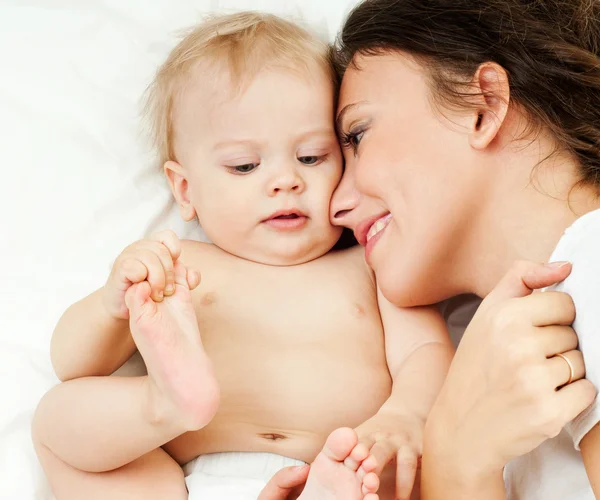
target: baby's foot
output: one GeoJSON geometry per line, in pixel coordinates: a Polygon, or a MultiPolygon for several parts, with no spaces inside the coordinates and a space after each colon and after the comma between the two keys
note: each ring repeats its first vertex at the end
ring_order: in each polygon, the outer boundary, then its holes
{"type": "Polygon", "coordinates": [[[306,485],[298,500],[378,500],[379,496],[376,493],[379,487],[379,479],[375,473],[376,462],[365,446],[358,445],[358,439],[354,430],[347,428],[340,428],[331,433],[323,449],[312,464],[306,485]]]}
{"type": "Polygon", "coordinates": [[[210,422],[217,410],[219,399],[219,391],[210,360],[203,348],[197,321],[186,276],[186,268],[177,261],[174,266],[175,278],[175,293],[158,303],[151,299],[151,288],[147,281],[132,285],[127,292],[125,299],[130,312],[130,328],[134,341],[144,360],[148,371],[149,397],[149,413],[152,420],[158,422],[170,421],[180,425],[182,432],[201,428],[210,422]]]}

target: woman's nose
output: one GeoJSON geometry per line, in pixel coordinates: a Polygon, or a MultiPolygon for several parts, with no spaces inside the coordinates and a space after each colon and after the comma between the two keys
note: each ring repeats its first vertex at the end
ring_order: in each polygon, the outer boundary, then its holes
{"type": "Polygon", "coordinates": [[[330,207],[330,218],[333,225],[343,226],[353,228],[353,210],[358,206],[360,199],[360,194],[356,188],[350,174],[349,176],[347,170],[333,194],[330,207]]]}

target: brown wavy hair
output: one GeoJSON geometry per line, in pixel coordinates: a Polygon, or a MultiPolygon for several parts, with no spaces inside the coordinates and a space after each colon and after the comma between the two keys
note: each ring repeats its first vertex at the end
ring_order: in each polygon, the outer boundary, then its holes
{"type": "Polygon", "coordinates": [[[428,69],[434,98],[438,104],[466,106],[470,94],[463,89],[483,62],[494,62],[502,66],[508,74],[511,99],[525,109],[535,130],[548,129],[556,141],[557,151],[566,151],[578,161],[582,182],[600,188],[600,0],[365,0],[350,13],[336,42],[333,58],[340,78],[357,55],[373,55],[394,51],[409,53],[428,69]]]}

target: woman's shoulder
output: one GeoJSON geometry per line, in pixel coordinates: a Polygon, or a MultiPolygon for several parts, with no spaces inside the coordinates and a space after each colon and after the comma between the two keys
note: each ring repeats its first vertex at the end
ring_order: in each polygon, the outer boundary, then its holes
{"type": "Polygon", "coordinates": [[[586,214],[577,219],[571,226],[566,229],[551,257],[551,261],[570,261],[575,265],[575,260],[598,260],[595,266],[600,270],[600,259],[596,258],[600,255],[600,208],[586,214]]]}
{"type": "Polygon", "coordinates": [[[549,290],[560,291],[567,293],[571,296],[578,311],[577,315],[579,319],[585,317],[589,318],[593,317],[595,321],[600,321],[600,309],[597,304],[597,298],[600,294],[600,210],[595,210],[584,215],[565,231],[550,259],[552,262],[564,261],[572,263],[572,270],[569,276],[562,282],[549,288],[549,290]]]}

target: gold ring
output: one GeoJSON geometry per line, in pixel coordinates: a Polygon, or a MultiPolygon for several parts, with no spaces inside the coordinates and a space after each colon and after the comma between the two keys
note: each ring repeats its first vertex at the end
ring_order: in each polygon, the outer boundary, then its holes
{"type": "Polygon", "coordinates": [[[570,372],[569,378],[565,385],[566,385],[570,384],[573,380],[574,374],[574,369],[573,365],[569,359],[563,354],[561,353],[557,353],[556,356],[558,356],[564,360],[567,364],[569,368],[570,372]]]}

